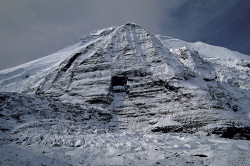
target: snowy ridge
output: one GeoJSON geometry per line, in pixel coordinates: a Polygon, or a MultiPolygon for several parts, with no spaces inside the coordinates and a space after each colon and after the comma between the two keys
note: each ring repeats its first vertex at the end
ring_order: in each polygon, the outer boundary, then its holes
{"type": "MultiPolygon", "coordinates": [[[[178,164],[173,161],[177,159],[181,165],[199,165],[204,164],[217,166],[220,159],[225,160],[225,165],[231,162],[235,164],[250,162],[248,153],[250,145],[244,139],[250,139],[250,57],[224,48],[209,45],[201,42],[191,43],[158,35],[153,35],[141,26],[134,23],[128,23],[124,25],[97,30],[83,37],[75,44],[53,54],[13,68],[0,71],[0,121],[1,125],[0,136],[1,153],[8,151],[8,147],[23,146],[20,151],[27,152],[26,146],[48,148],[61,148],[60,156],[74,155],[76,153],[87,156],[85,160],[78,162],[84,165],[112,164],[125,165],[131,164],[142,165],[148,165],[161,164],[165,165],[178,164]],[[214,144],[222,146],[231,142],[215,136],[206,137],[213,134],[232,139],[242,139],[234,142],[232,147],[228,146],[224,149],[217,148],[213,149],[214,144]],[[155,160],[149,156],[150,161],[144,161],[143,154],[154,155],[147,146],[157,150],[156,155],[161,155],[160,160],[155,160]],[[236,159],[243,158],[236,161],[220,156],[228,150],[237,150],[229,155],[233,155],[236,159]],[[202,148],[208,148],[207,153],[201,152],[202,148]],[[169,154],[164,153],[169,150],[177,153],[169,154]],[[96,154],[86,154],[96,149],[96,154]],[[169,145],[162,143],[170,141],[169,145]],[[234,154],[242,151],[241,155],[234,154]],[[191,155],[193,160],[188,161],[191,155]],[[201,138],[198,143],[194,142],[201,138]],[[242,148],[241,144],[247,146],[242,148]]],[[[79,158],[74,156],[72,161],[62,161],[66,163],[76,165],[79,158]]],[[[0,163],[8,164],[13,163],[1,159],[0,163]]],[[[62,165],[61,161],[57,160],[57,165],[62,165]]],[[[41,152],[35,151],[39,157],[41,152]]],[[[54,159],[58,157],[53,154],[54,159]]]]}

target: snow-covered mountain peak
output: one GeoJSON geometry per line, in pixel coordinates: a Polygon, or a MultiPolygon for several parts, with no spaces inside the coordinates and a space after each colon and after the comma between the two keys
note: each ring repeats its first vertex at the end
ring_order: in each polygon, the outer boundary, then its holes
{"type": "MultiPolygon", "coordinates": [[[[175,131],[176,126],[184,132],[209,131],[211,127],[220,127],[223,119],[234,122],[241,118],[242,123],[249,118],[249,61],[247,56],[221,48],[200,43],[190,43],[168,37],[152,34],[141,26],[134,23],[127,23],[123,25],[97,30],[82,38],[73,45],[56,53],[29,63],[6,70],[0,72],[0,90],[7,92],[18,92],[27,93],[39,96],[44,96],[62,101],[62,102],[85,105],[87,107],[93,107],[98,110],[104,110],[116,116],[116,122],[120,129],[142,129],[156,131],[175,131]],[[171,128],[165,128],[156,124],[163,124],[164,119],[173,122],[171,128]],[[196,119],[196,130],[192,122],[188,122],[187,118],[196,119]],[[230,58],[225,58],[228,54],[230,58]]],[[[166,122],[166,126],[171,125],[166,122]]]]}
{"type": "Polygon", "coordinates": [[[199,42],[191,43],[169,37],[158,35],[153,35],[141,26],[134,23],[126,23],[126,24],[94,31],[70,46],[55,53],[28,63],[1,71],[0,73],[0,165],[132,165],[179,165],[243,165],[249,165],[249,142],[242,140],[229,140],[233,139],[250,139],[250,61],[249,56],[223,48],[199,42]],[[215,134],[224,138],[219,138],[215,134]]]}

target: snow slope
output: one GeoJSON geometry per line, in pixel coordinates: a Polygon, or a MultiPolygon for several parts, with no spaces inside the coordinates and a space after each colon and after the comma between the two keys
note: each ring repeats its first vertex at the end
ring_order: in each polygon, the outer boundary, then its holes
{"type": "Polygon", "coordinates": [[[249,165],[249,142],[243,139],[250,140],[250,60],[249,56],[223,48],[199,42],[193,43],[158,35],[153,35],[142,27],[134,23],[127,24],[95,31],[84,37],[74,44],[58,52],[31,62],[12,68],[0,71],[0,142],[1,150],[0,165],[63,165],[67,164],[78,165],[187,165],[249,165]]]}
{"type": "Polygon", "coordinates": [[[79,52],[84,49],[89,45],[103,37],[103,35],[107,34],[113,31],[115,27],[110,27],[112,28],[107,28],[102,30],[96,31],[90,34],[83,37],[77,42],[76,43],[61,50],[57,52],[39,59],[8,69],[0,71],[0,81],[1,79],[0,87],[0,91],[11,92],[22,92],[26,90],[31,87],[39,85],[39,81],[40,81],[46,77],[46,75],[60,66],[60,63],[69,57],[79,52]]]}
{"type": "Polygon", "coordinates": [[[1,154],[0,161],[1,165],[21,165],[19,166],[34,165],[58,166],[65,165],[84,165],[88,166],[103,165],[153,165],[151,166],[160,165],[168,166],[173,165],[192,166],[211,165],[226,166],[249,165],[250,161],[249,149],[250,147],[249,141],[239,140],[228,140],[216,137],[209,137],[198,135],[176,134],[161,134],[126,132],[114,132],[116,133],[98,134],[88,134],[84,135],[85,143],[79,147],[54,147],[39,145],[39,144],[27,146],[23,145],[9,144],[1,145],[0,156],[1,154]]]}

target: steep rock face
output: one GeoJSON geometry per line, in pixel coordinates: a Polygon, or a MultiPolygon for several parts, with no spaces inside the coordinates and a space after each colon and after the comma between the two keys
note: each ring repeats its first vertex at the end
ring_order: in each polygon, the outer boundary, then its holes
{"type": "MultiPolygon", "coordinates": [[[[184,65],[164,47],[160,41],[140,26],[132,23],[129,23],[116,29],[111,33],[99,40],[89,45],[84,49],[68,58],[64,61],[56,71],[47,76],[37,89],[36,94],[59,97],[63,100],[69,98],[75,101],[80,100],[96,106],[105,108],[120,115],[122,123],[126,122],[140,124],[143,122],[147,123],[155,117],[160,117],[169,113],[178,112],[180,100],[183,103],[191,98],[191,94],[180,90],[179,83],[181,81],[195,76],[193,72],[184,65]]],[[[196,101],[201,95],[195,94],[192,100],[196,101]]],[[[207,102],[208,107],[203,104],[206,108],[211,107],[209,102],[207,102]]],[[[201,96],[208,96],[206,93],[201,96]]]]}
{"type": "MultiPolygon", "coordinates": [[[[95,32],[83,38],[70,49],[74,51],[65,51],[64,56],[58,63],[52,62],[53,66],[43,72],[39,78],[37,73],[31,74],[25,79],[25,72],[21,72],[22,79],[36,80],[34,85],[20,87],[24,93],[34,93],[39,96],[45,96],[55,98],[67,103],[73,103],[87,105],[110,113],[117,116],[114,120],[119,129],[140,130],[145,129],[146,131],[151,130],[155,132],[184,132],[193,133],[201,130],[204,131],[217,133],[218,128],[226,126],[242,128],[249,127],[249,73],[248,60],[243,61],[235,59],[235,64],[224,60],[217,60],[209,54],[205,52],[206,55],[202,55],[196,50],[192,48],[193,44],[182,42],[173,42],[173,39],[153,35],[140,26],[133,23],[128,23],[122,26],[109,28],[95,32]],[[236,71],[233,74],[229,71],[236,71]]],[[[2,74],[1,89],[5,87],[16,87],[15,83],[12,84],[10,80],[18,77],[20,75],[8,76],[8,71],[7,74],[2,74]]],[[[250,134],[248,128],[246,134],[250,134]]],[[[21,80],[17,82],[24,82],[21,80]]]]}
{"type": "Polygon", "coordinates": [[[153,37],[143,28],[133,23],[129,23],[117,28],[112,33],[107,35],[86,47],[79,52],[71,56],[61,63],[58,69],[47,76],[45,80],[41,83],[36,92],[38,94],[47,94],[51,96],[62,96],[66,94],[70,96],[76,95],[82,100],[88,101],[89,96],[92,99],[95,94],[99,99],[103,97],[106,98],[112,90],[113,86],[119,86],[119,83],[114,85],[115,80],[124,79],[126,78],[126,82],[121,85],[122,86],[132,84],[128,82],[133,82],[133,78],[138,77],[142,77],[146,80],[150,80],[150,78],[165,80],[174,76],[178,77],[178,75],[182,74],[181,65],[173,56],[168,56],[170,53],[161,46],[159,41],[153,37]],[[167,64],[168,58],[170,62],[174,61],[175,63],[167,64]]]}

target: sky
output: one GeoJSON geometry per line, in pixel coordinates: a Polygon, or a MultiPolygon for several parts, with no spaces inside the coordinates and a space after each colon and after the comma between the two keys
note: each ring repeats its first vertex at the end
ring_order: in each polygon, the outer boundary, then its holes
{"type": "Polygon", "coordinates": [[[16,66],[39,58],[53,53],[70,45],[77,41],[83,36],[88,34],[92,31],[112,26],[117,26],[125,24],[127,22],[134,22],[142,26],[153,34],[159,34],[192,42],[200,41],[214,45],[225,47],[245,54],[250,55],[250,0],[0,0],[0,70],[16,66]]]}

